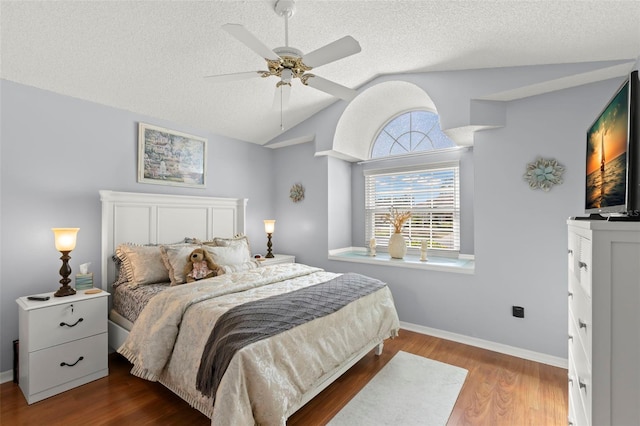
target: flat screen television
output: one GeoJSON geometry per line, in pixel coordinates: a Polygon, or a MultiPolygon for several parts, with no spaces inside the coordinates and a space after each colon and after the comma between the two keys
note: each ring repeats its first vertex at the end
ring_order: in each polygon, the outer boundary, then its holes
{"type": "Polygon", "coordinates": [[[612,219],[616,217],[634,219],[640,218],[640,83],[637,69],[631,73],[588,129],[586,136],[587,145],[586,150],[585,211],[593,217],[599,215],[612,219]]]}

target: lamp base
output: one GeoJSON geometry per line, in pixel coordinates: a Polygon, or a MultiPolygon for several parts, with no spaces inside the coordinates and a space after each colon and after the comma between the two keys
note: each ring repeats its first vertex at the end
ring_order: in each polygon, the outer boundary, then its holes
{"type": "Polygon", "coordinates": [[[76,294],[75,290],[68,285],[72,280],[68,278],[72,271],[70,267],[68,262],[70,259],[69,255],[70,251],[61,251],[62,256],[60,258],[62,261],[62,265],[59,272],[62,277],[60,281],[61,286],[54,294],[54,296],[59,297],[68,296],[76,294]]]}
{"type": "Polygon", "coordinates": [[[265,258],[273,258],[274,256],[272,252],[272,244],[271,240],[272,234],[270,233],[267,234],[268,238],[268,241],[267,246],[268,250],[266,255],[265,258]]]}
{"type": "Polygon", "coordinates": [[[68,285],[62,285],[54,294],[55,297],[61,297],[68,296],[76,294],[76,292],[73,288],[68,285]]]}

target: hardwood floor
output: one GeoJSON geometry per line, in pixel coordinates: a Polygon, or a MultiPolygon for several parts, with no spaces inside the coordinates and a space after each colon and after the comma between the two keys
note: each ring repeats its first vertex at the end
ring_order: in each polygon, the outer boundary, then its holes
{"type": "MultiPolygon", "coordinates": [[[[334,383],[290,418],[287,425],[324,425],[400,350],[423,356],[467,369],[469,373],[447,425],[567,425],[567,370],[517,358],[401,329],[400,337],[385,342],[384,353],[379,357],[370,353],[334,383]]],[[[210,420],[159,384],[139,379],[129,374],[130,364],[116,353],[109,357],[110,376],[29,406],[15,383],[0,384],[0,424],[7,425],[152,425],[210,425],[210,420]]]]}

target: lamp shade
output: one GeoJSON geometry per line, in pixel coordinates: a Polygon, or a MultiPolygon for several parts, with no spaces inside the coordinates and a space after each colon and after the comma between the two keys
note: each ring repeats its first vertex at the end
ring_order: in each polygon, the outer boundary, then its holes
{"type": "Polygon", "coordinates": [[[265,233],[270,234],[274,233],[275,227],[275,220],[264,220],[265,232],[265,233]]]}
{"type": "Polygon", "coordinates": [[[56,250],[63,252],[64,251],[71,251],[75,248],[76,244],[76,238],[79,228],[51,228],[54,233],[55,244],[56,250]]]}

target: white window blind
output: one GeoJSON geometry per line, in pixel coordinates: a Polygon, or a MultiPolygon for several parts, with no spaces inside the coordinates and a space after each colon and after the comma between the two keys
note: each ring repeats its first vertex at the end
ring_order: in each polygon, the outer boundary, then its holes
{"type": "Polygon", "coordinates": [[[412,216],[405,224],[401,232],[407,239],[409,247],[419,248],[423,240],[428,241],[428,248],[435,249],[458,251],[460,247],[460,211],[459,188],[459,168],[457,162],[423,167],[417,169],[365,170],[365,205],[366,239],[375,238],[378,246],[388,246],[388,239],[394,231],[393,224],[385,222],[385,215],[393,208],[402,211],[411,211],[412,216]]]}

